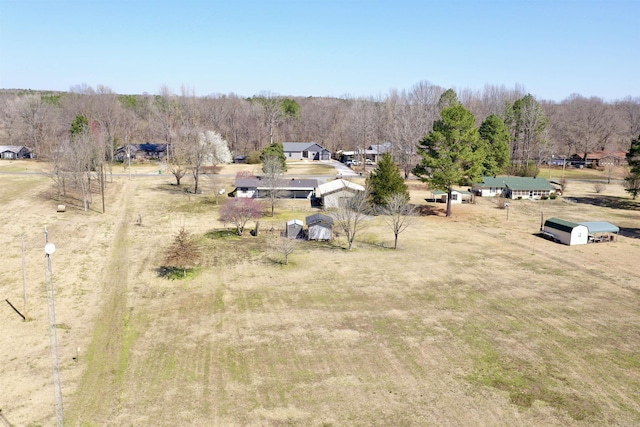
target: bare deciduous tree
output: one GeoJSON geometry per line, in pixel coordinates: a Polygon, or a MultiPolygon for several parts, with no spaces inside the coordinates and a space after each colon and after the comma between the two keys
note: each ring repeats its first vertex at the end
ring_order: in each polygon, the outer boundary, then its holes
{"type": "Polygon", "coordinates": [[[355,239],[357,232],[360,231],[363,225],[363,221],[367,218],[368,204],[368,193],[359,191],[352,198],[344,200],[343,204],[337,209],[330,213],[337,225],[345,234],[348,244],[348,250],[352,250],[353,243],[355,239]]]}
{"type": "Polygon", "coordinates": [[[384,206],[379,206],[378,211],[383,217],[385,221],[392,230],[394,234],[394,249],[397,249],[399,234],[406,230],[414,221],[415,208],[409,203],[405,194],[398,193],[394,193],[387,198],[387,204],[384,206]]]}
{"type": "Polygon", "coordinates": [[[282,160],[277,155],[270,154],[263,156],[263,164],[262,168],[265,176],[262,178],[263,184],[267,189],[267,199],[270,205],[272,218],[274,215],[275,206],[278,202],[283,193],[284,171],[282,164],[282,160]]]}
{"type": "Polygon", "coordinates": [[[224,203],[220,209],[220,217],[223,222],[228,223],[232,223],[236,228],[237,235],[243,235],[245,227],[248,221],[252,219],[256,219],[261,217],[263,210],[263,205],[254,199],[248,198],[233,198],[224,203]]]}
{"type": "Polygon", "coordinates": [[[284,257],[284,264],[288,265],[289,260],[289,256],[300,246],[301,241],[298,239],[293,239],[282,236],[274,238],[272,245],[273,249],[284,257]]]}

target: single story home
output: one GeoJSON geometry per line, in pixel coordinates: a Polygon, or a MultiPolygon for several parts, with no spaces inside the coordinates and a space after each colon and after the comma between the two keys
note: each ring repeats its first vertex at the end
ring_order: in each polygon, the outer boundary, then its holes
{"type": "MultiPolygon", "coordinates": [[[[452,190],[451,195],[451,203],[454,204],[470,203],[473,202],[473,195],[471,192],[467,191],[452,190]]],[[[448,192],[439,190],[432,190],[431,192],[432,196],[431,200],[435,202],[447,203],[448,192]]]]}
{"type": "Polygon", "coordinates": [[[331,153],[329,150],[314,142],[283,142],[283,148],[285,156],[287,160],[331,160],[331,153]]]}
{"type": "Polygon", "coordinates": [[[165,158],[167,154],[168,144],[158,144],[147,143],[143,144],[130,144],[117,148],[114,156],[116,161],[128,161],[130,158],[132,161],[139,160],[149,160],[151,159],[160,160],[165,158]]]}
{"type": "Polygon", "coordinates": [[[364,192],[365,188],[360,185],[344,179],[337,179],[320,185],[316,188],[316,197],[320,199],[322,206],[326,209],[337,208],[342,206],[345,201],[354,197],[359,192],[364,192]]]}
{"type": "Polygon", "coordinates": [[[352,151],[346,151],[342,150],[337,152],[336,155],[338,160],[343,163],[360,162],[364,161],[368,164],[372,164],[378,160],[378,156],[379,154],[377,150],[371,148],[365,149],[359,149],[352,151]]]}
{"type": "Polygon", "coordinates": [[[561,243],[568,245],[573,245],[588,244],[589,230],[587,226],[581,224],[568,221],[557,218],[550,218],[545,221],[541,233],[548,236],[561,243]]]}
{"type": "Polygon", "coordinates": [[[584,153],[577,153],[570,157],[566,162],[569,164],[580,166],[580,165],[589,167],[590,166],[602,167],[623,165],[627,163],[626,155],[627,153],[623,151],[596,151],[588,154],[585,157],[584,153]]]}
{"type": "Polygon", "coordinates": [[[472,186],[474,193],[479,196],[486,197],[498,196],[513,199],[539,199],[549,197],[551,193],[555,192],[555,189],[547,179],[538,177],[493,176],[493,177],[484,176],[481,183],[474,183],[472,186]]]}
{"type": "Polygon", "coordinates": [[[334,219],[330,216],[320,213],[318,213],[313,215],[307,216],[305,220],[308,228],[308,240],[332,240],[332,228],[334,223],[334,219]]]}
{"type": "Polygon", "coordinates": [[[236,178],[235,183],[236,189],[231,193],[240,198],[267,198],[272,191],[277,191],[279,198],[309,199],[313,196],[318,185],[317,179],[280,179],[275,186],[260,177],[250,177],[248,178],[236,178]]]}
{"type": "Polygon", "coordinates": [[[0,159],[7,159],[11,160],[18,159],[26,159],[32,157],[31,151],[27,147],[23,146],[4,146],[0,145],[0,159]]]}

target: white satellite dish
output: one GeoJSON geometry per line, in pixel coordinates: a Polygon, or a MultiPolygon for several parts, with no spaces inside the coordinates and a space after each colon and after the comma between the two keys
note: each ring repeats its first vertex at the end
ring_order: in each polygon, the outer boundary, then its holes
{"type": "Polygon", "coordinates": [[[45,246],[45,253],[48,255],[52,255],[55,251],[55,245],[52,243],[47,243],[45,246]]]}

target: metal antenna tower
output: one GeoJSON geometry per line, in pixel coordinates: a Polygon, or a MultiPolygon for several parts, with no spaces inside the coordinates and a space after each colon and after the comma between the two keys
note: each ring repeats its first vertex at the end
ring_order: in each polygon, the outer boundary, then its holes
{"type": "Polygon", "coordinates": [[[56,421],[56,427],[64,427],[64,419],[59,357],[58,354],[58,346],[56,324],[55,297],[55,290],[53,278],[52,263],[51,256],[55,251],[55,245],[48,242],[48,232],[45,227],[45,275],[47,290],[49,324],[50,346],[53,376],[54,394],[56,421]]]}

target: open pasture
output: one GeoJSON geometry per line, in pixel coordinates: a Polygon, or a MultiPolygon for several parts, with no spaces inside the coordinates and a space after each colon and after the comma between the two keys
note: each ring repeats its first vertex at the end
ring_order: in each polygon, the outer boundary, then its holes
{"type": "MultiPolygon", "coordinates": [[[[23,310],[21,234],[25,235],[29,321],[24,322],[3,300],[0,342],[0,410],[9,423],[22,426],[53,425],[54,411],[43,259],[44,227],[57,248],[53,257],[60,363],[67,426],[171,426],[180,425],[311,426],[538,425],[553,426],[634,425],[640,423],[640,285],[637,262],[640,251],[640,208],[614,183],[597,195],[589,183],[570,182],[564,197],[553,201],[512,201],[509,211],[498,209],[496,200],[478,198],[475,205],[454,206],[453,219],[435,215],[419,217],[400,238],[398,250],[392,250],[393,234],[380,217],[367,220],[350,253],[341,235],[331,243],[304,242],[291,256],[287,267],[270,244],[287,219],[303,218],[313,212],[303,201],[282,202],[273,218],[261,218],[261,235],[237,237],[218,232],[231,226],[220,223],[213,195],[191,195],[174,186],[170,175],[117,177],[108,185],[106,214],[84,211],[70,199],[66,213],[57,213],[51,179],[36,175],[1,175],[1,188],[3,268],[0,272],[0,296],[23,310]],[[615,243],[567,247],[536,237],[542,216],[581,220],[609,220],[624,230],[615,243]],[[169,281],[159,276],[165,250],[182,226],[195,235],[205,255],[193,278],[169,281]]],[[[411,182],[412,201],[425,203],[420,183],[411,182]]],[[[235,172],[221,171],[221,179],[231,182],[235,172]]]]}

